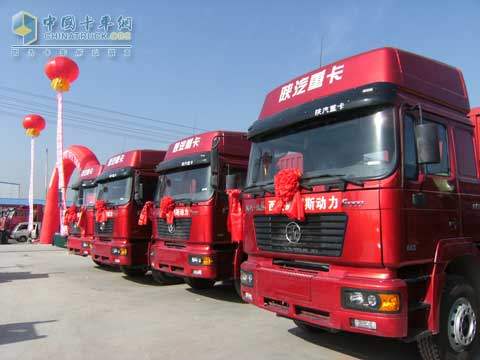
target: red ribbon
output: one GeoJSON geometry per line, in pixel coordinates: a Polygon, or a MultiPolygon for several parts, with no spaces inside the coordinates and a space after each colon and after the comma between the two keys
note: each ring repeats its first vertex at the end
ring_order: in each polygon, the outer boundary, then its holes
{"type": "Polygon", "coordinates": [[[87,225],[87,211],[86,207],[81,207],[80,211],[80,215],[78,216],[77,227],[78,227],[82,230],[81,231],[82,236],[85,236],[87,225]]]}
{"type": "Polygon", "coordinates": [[[240,200],[241,190],[237,189],[226,190],[229,197],[229,208],[227,222],[227,229],[231,234],[231,240],[234,242],[239,242],[243,240],[243,216],[242,205],[240,200]]]}
{"type": "Polygon", "coordinates": [[[107,217],[105,205],[107,203],[103,200],[97,200],[95,204],[96,220],[97,223],[107,222],[108,218],[107,217]]]}
{"type": "Polygon", "coordinates": [[[154,204],[152,201],[147,201],[144,206],[142,210],[138,221],[138,225],[142,226],[147,225],[148,221],[148,220],[152,220],[152,212],[154,204]]]}
{"type": "Polygon", "coordinates": [[[63,225],[68,226],[70,225],[70,223],[78,221],[77,220],[77,209],[76,205],[72,205],[66,210],[63,221],[63,225]]]}
{"type": "Polygon", "coordinates": [[[173,224],[174,218],[174,216],[175,202],[173,198],[167,196],[167,197],[162,198],[161,202],[160,203],[160,218],[166,218],[166,223],[169,224],[173,224]]]}
{"type": "Polygon", "coordinates": [[[297,169],[291,168],[282,170],[275,175],[274,180],[275,194],[278,199],[272,211],[279,214],[282,213],[286,214],[289,218],[301,221],[305,221],[304,207],[301,196],[300,189],[300,184],[301,172],[297,169]],[[285,203],[290,203],[288,210],[283,210],[285,203]]]}

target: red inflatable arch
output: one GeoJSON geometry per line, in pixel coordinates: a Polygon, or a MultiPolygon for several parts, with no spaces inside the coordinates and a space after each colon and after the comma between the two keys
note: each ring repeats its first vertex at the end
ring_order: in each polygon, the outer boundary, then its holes
{"type": "MultiPolygon", "coordinates": [[[[58,231],[60,226],[60,217],[58,199],[58,186],[59,178],[57,168],[55,168],[52,176],[48,190],[41,232],[39,242],[42,244],[52,244],[54,233],[58,231]]],[[[75,168],[80,171],[86,168],[99,165],[98,159],[94,153],[86,147],[79,145],[73,145],[63,152],[63,158],[65,183],[66,187],[75,168]]]]}

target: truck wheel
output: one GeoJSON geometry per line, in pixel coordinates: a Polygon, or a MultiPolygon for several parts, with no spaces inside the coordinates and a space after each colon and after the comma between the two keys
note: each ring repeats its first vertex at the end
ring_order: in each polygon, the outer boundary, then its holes
{"type": "Polygon", "coordinates": [[[183,283],[183,279],[179,277],[163,272],[158,270],[152,269],[152,276],[155,282],[156,282],[162,285],[170,285],[183,283]]]}
{"type": "Polygon", "coordinates": [[[317,333],[323,331],[319,328],[302,321],[294,319],[293,321],[297,327],[301,329],[306,332],[311,333],[317,333]]]}
{"type": "Polygon", "coordinates": [[[215,280],[196,278],[187,277],[186,279],[185,277],[185,282],[192,288],[196,290],[202,290],[209,289],[213,287],[215,283],[215,280]]]}
{"type": "Polygon", "coordinates": [[[242,296],[241,287],[241,282],[240,278],[234,280],[234,284],[237,295],[243,300],[242,296]]]}
{"type": "Polygon", "coordinates": [[[458,276],[447,276],[441,299],[440,328],[440,333],[434,336],[430,336],[419,340],[418,345],[421,356],[425,360],[450,360],[473,359],[475,354],[480,350],[479,330],[478,317],[478,301],[474,290],[470,284],[462,277],[458,276]]]}
{"type": "Polygon", "coordinates": [[[121,266],[120,268],[122,272],[126,275],[130,277],[138,277],[143,276],[146,274],[147,270],[144,268],[131,267],[125,266],[121,266]]]}
{"type": "Polygon", "coordinates": [[[17,241],[21,243],[23,243],[27,241],[27,237],[26,236],[22,236],[18,238],[17,241]]]}

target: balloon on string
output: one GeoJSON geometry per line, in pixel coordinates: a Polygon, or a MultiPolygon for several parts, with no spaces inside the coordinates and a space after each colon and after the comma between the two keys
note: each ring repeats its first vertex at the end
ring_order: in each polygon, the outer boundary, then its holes
{"type": "Polygon", "coordinates": [[[78,78],[79,74],[79,68],[77,64],[71,59],[67,57],[61,56],[57,56],[49,59],[45,66],[45,72],[47,76],[51,81],[51,85],[53,89],[59,92],[64,92],[70,90],[70,84],[74,82],[78,78]]]}
{"type": "Polygon", "coordinates": [[[43,117],[39,115],[35,114],[30,114],[26,116],[25,116],[23,120],[23,126],[26,130],[26,134],[29,136],[34,137],[38,137],[40,134],[45,128],[45,121],[43,117]]]}

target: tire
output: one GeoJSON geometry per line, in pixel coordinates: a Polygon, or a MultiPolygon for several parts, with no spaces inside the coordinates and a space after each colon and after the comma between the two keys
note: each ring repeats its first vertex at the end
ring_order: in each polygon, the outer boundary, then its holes
{"type": "Polygon", "coordinates": [[[460,360],[475,359],[480,349],[479,328],[480,314],[478,310],[478,301],[474,289],[463,277],[457,276],[447,276],[444,288],[442,293],[440,319],[440,333],[434,336],[430,336],[419,340],[418,345],[421,356],[425,360],[460,360]]]}
{"type": "Polygon", "coordinates": [[[293,321],[297,327],[304,331],[308,333],[317,333],[323,331],[319,328],[302,321],[294,319],[293,321]]]}
{"type": "Polygon", "coordinates": [[[122,272],[126,275],[130,277],[138,277],[143,276],[145,275],[147,271],[145,268],[139,267],[135,267],[121,266],[120,268],[122,272]]]}
{"type": "Polygon", "coordinates": [[[243,300],[241,289],[241,282],[240,278],[234,280],[234,284],[235,290],[238,296],[243,300]]]}
{"type": "Polygon", "coordinates": [[[179,284],[184,282],[182,278],[172,275],[169,274],[158,270],[152,269],[152,276],[155,282],[156,282],[162,285],[170,285],[179,284]]]}
{"type": "Polygon", "coordinates": [[[27,241],[27,237],[26,236],[22,236],[18,238],[17,241],[21,243],[25,243],[27,241]]]}
{"type": "Polygon", "coordinates": [[[196,290],[204,290],[209,289],[213,287],[215,283],[215,280],[206,279],[198,278],[187,277],[186,279],[185,277],[185,282],[192,288],[196,290]]]}

